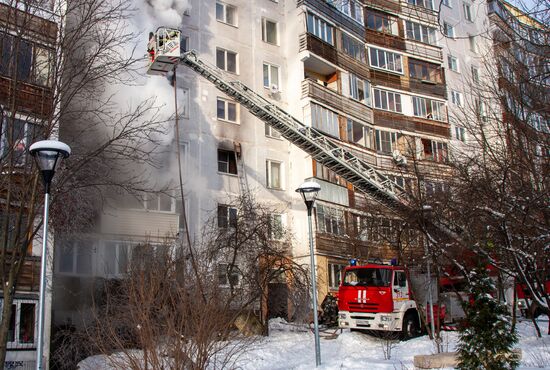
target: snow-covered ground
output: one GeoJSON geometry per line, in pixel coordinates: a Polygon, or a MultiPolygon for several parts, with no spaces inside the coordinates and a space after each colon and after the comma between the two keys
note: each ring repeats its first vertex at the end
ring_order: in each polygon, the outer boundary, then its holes
{"type": "MultiPolygon", "coordinates": [[[[391,346],[391,352],[388,360],[388,341],[372,337],[361,333],[345,330],[334,337],[329,337],[327,332],[322,332],[321,345],[321,356],[322,364],[318,369],[326,370],[341,369],[386,369],[397,370],[414,369],[413,357],[418,354],[431,354],[436,352],[432,342],[425,336],[404,342],[394,342],[391,346]]],[[[302,370],[315,368],[314,336],[307,328],[299,327],[285,322],[279,319],[275,319],[270,322],[270,337],[259,338],[249,350],[241,355],[232,368],[247,370],[287,370],[291,369],[302,370]]],[[[521,370],[534,369],[550,369],[550,336],[546,335],[549,320],[545,317],[538,322],[544,337],[537,339],[534,327],[529,321],[519,322],[517,326],[520,341],[518,345],[522,352],[521,370]]],[[[84,370],[111,370],[104,356],[94,356],[81,362],[79,368],[84,370]]],[[[457,333],[444,331],[442,347],[446,351],[453,351],[457,342],[457,333]]]]}

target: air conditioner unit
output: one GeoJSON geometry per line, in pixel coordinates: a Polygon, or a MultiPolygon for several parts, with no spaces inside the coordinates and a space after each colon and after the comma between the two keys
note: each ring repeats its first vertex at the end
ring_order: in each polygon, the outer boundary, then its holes
{"type": "Polygon", "coordinates": [[[400,166],[404,166],[407,164],[407,160],[405,156],[403,156],[399,150],[394,150],[392,153],[393,160],[395,161],[396,165],[400,166]]]}

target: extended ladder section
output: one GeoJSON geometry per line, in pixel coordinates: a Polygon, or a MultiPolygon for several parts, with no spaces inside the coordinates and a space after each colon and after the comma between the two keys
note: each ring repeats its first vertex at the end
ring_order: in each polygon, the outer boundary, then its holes
{"type": "Polygon", "coordinates": [[[305,125],[277,106],[238,81],[227,81],[218,68],[208,65],[199,59],[195,51],[188,51],[181,56],[181,63],[189,67],[215,85],[218,89],[234,99],[249,110],[254,115],[275,129],[286,139],[309,154],[314,159],[334,172],[352,184],[359,190],[371,196],[388,208],[405,210],[410,208],[405,191],[387,176],[376,169],[347,150],[339,146],[326,137],[323,133],[305,125]]]}

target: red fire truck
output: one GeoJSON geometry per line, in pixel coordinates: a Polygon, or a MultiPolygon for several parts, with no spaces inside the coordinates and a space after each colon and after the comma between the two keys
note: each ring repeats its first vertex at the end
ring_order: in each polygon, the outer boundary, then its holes
{"type": "MultiPolygon", "coordinates": [[[[434,322],[442,324],[454,322],[464,317],[464,313],[459,304],[455,292],[441,295],[441,305],[436,302],[438,286],[434,280],[430,283],[425,274],[415,273],[410,273],[405,267],[379,264],[369,264],[361,266],[350,266],[345,268],[342,282],[339,288],[338,300],[339,314],[339,327],[344,328],[364,330],[390,331],[401,333],[403,340],[419,335],[421,331],[419,307],[428,307],[429,286],[431,286],[434,305],[434,322]],[[414,298],[410,283],[414,284],[416,294],[414,298]],[[451,306],[453,312],[447,312],[446,306],[451,306]]],[[[427,315],[428,321],[431,315],[427,315]]]]}

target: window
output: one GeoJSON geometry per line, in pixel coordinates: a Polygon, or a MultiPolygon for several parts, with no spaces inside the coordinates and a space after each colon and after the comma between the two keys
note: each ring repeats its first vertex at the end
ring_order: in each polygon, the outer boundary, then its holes
{"type": "Polygon", "coordinates": [[[360,123],[354,121],[348,118],[347,123],[347,137],[349,142],[357,144],[367,148],[373,149],[373,129],[360,123]]]}
{"type": "Polygon", "coordinates": [[[43,86],[51,86],[52,82],[51,75],[53,67],[52,63],[53,59],[51,57],[53,51],[39,46],[23,39],[16,40],[15,36],[0,32],[0,49],[1,53],[0,66],[0,74],[10,76],[12,75],[13,68],[16,68],[16,76],[18,80],[43,86]]]}
{"type": "Polygon", "coordinates": [[[59,273],[67,274],[90,275],[92,272],[92,261],[94,246],[92,242],[82,240],[78,241],[72,240],[64,240],[59,243],[57,248],[59,255],[59,259],[58,269],[59,273]]]}
{"type": "Polygon", "coordinates": [[[233,73],[237,73],[237,54],[233,52],[224,49],[216,48],[216,66],[221,69],[233,73]]]}
{"type": "Polygon", "coordinates": [[[27,150],[28,146],[42,136],[42,130],[41,126],[17,118],[13,119],[4,116],[1,126],[2,131],[0,145],[0,151],[2,158],[3,158],[9,154],[13,154],[14,164],[16,166],[23,166],[28,161],[28,154],[27,150]]]}
{"type": "Polygon", "coordinates": [[[409,58],[409,74],[411,78],[418,79],[435,83],[443,83],[442,74],[442,70],[440,66],[430,63],[422,61],[409,58]]]}
{"type": "Polygon", "coordinates": [[[271,240],[282,240],[284,235],[283,219],[283,215],[279,214],[271,214],[270,216],[268,228],[268,238],[271,240]]]}
{"type": "Polygon", "coordinates": [[[127,273],[128,272],[130,257],[130,249],[131,245],[123,242],[110,241],[105,243],[104,267],[104,271],[107,276],[112,275],[119,276],[127,273]]]}
{"type": "Polygon", "coordinates": [[[180,38],[180,52],[183,53],[190,50],[189,45],[189,37],[187,36],[181,35],[180,38]]]}
{"type": "Polygon", "coordinates": [[[392,154],[393,150],[397,149],[397,142],[401,139],[402,135],[399,133],[387,131],[379,130],[375,130],[376,148],[377,151],[386,154],[392,154]]]}
{"type": "Polygon", "coordinates": [[[279,74],[279,67],[268,63],[263,63],[263,86],[267,88],[275,88],[280,91],[279,74]]]}
{"type": "Polygon", "coordinates": [[[263,41],[271,44],[278,45],[278,23],[265,18],[262,18],[262,39],[263,41]]]}
{"type": "Polygon", "coordinates": [[[446,121],[445,103],[443,102],[414,96],[412,97],[413,105],[413,112],[414,116],[421,117],[427,119],[435,120],[440,121],[446,121]]]}
{"type": "Polygon", "coordinates": [[[370,47],[370,65],[379,68],[394,72],[402,73],[403,72],[401,55],[396,53],[391,52],[370,47]]]}
{"type": "Polygon", "coordinates": [[[413,5],[422,7],[427,9],[434,10],[433,0],[407,0],[408,3],[413,5]]]}
{"type": "Polygon", "coordinates": [[[481,100],[477,100],[476,102],[478,115],[479,119],[483,122],[486,122],[488,118],[487,115],[487,107],[485,102],[481,100]]]}
{"type": "Polygon", "coordinates": [[[217,97],[217,118],[221,120],[236,123],[237,121],[237,103],[217,97]]]}
{"type": "Polygon", "coordinates": [[[370,11],[367,11],[367,22],[366,26],[367,28],[375,31],[394,35],[398,35],[397,24],[394,19],[391,18],[387,15],[374,12],[370,11]]]}
{"type": "MultiPolygon", "coordinates": [[[[16,300],[13,301],[10,320],[9,319],[7,345],[8,348],[31,348],[35,347],[37,322],[36,318],[37,314],[37,301],[27,300],[16,300]]],[[[1,300],[2,306],[5,300],[1,300]]]]}
{"type": "Polygon", "coordinates": [[[240,276],[239,272],[238,267],[232,264],[221,263],[217,265],[218,284],[221,286],[236,286],[239,284],[240,276]]]}
{"type": "Polygon", "coordinates": [[[451,25],[445,22],[443,24],[444,35],[448,37],[453,38],[455,37],[455,33],[454,26],[451,25]]]}
{"type": "Polygon", "coordinates": [[[281,138],[281,134],[276,130],[266,123],[265,124],[265,135],[269,137],[276,138],[276,139],[281,138]]]}
{"type": "Polygon", "coordinates": [[[232,6],[219,1],[216,1],[216,19],[221,22],[236,26],[237,22],[236,13],[236,7],[232,6]]]}
{"type": "Polygon", "coordinates": [[[340,285],[343,271],[346,266],[345,264],[329,263],[328,264],[328,282],[329,288],[334,289],[338,289],[339,285],[340,285]]]}
{"type": "Polygon", "coordinates": [[[266,182],[268,188],[282,190],[282,163],[277,161],[267,160],[266,163],[266,182]]]}
{"type": "Polygon", "coordinates": [[[447,143],[439,142],[427,139],[421,139],[423,147],[424,155],[424,159],[433,161],[438,162],[446,162],[448,158],[447,155],[448,151],[447,150],[447,143]]]}
{"type": "Polygon", "coordinates": [[[460,72],[459,69],[459,62],[458,58],[449,54],[448,57],[448,65],[449,69],[455,72],[460,72]]]}
{"type": "Polygon", "coordinates": [[[442,4],[450,8],[452,8],[452,0],[442,0],[442,4]]]}
{"type": "Polygon", "coordinates": [[[223,173],[237,175],[237,168],[235,152],[226,150],[218,149],[218,172],[223,173]]]}
{"type": "Polygon", "coordinates": [[[354,38],[355,37],[350,36],[344,32],[342,32],[342,48],[345,53],[358,60],[364,63],[366,62],[365,45],[361,42],[354,38]]]}
{"type": "Polygon", "coordinates": [[[334,46],[334,30],[333,26],[328,23],[315,15],[308,13],[307,16],[307,28],[308,32],[316,36],[322,40],[334,46]]]}
{"type": "Polygon", "coordinates": [[[451,90],[451,99],[452,103],[460,107],[462,107],[463,106],[462,95],[461,93],[454,90],[451,90]]]}
{"type": "Polygon", "coordinates": [[[466,3],[463,3],[464,18],[468,21],[472,22],[473,17],[472,19],[471,5],[466,3]]]}
{"type": "Polygon", "coordinates": [[[477,44],[475,36],[469,35],[471,36],[468,36],[470,50],[471,52],[476,53],[478,52],[477,44]]]}
{"type": "Polygon", "coordinates": [[[316,207],[317,223],[317,228],[319,232],[331,234],[336,235],[345,235],[344,213],[342,210],[318,204],[316,207]]]}
{"type": "Polygon", "coordinates": [[[471,70],[472,78],[473,82],[478,83],[479,83],[479,69],[477,67],[473,66],[471,66],[471,70]]]}
{"type": "Polygon", "coordinates": [[[218,228],[226,229],[229,228],[235,228],[237,225],[237,209],[226,205],[219,204],[217,208],[217,218],[218,228]]]}
{"type": "Polygon", "coordinates": [[[313,103],[311,103],[311,122],[313,127],[325,133],[338,138],[340,137],[339,131],[338,116],[336,113],[321,106],[313,103]]]}
{"type": "Polygon", "coordinates": [[[145,205],[147,210],[150,211],[171,212],[175,212],[175,200],[172,195],[167,194],[163,193],[148,193],[145,197],[145,205]]]}
{"type": "Polygon", "coordinates": [[[358,100],[370,106],[371,106],[370,89],[370,83],[366,80],[359,78],[353,74],[350,73],[349,78],[350,96],[354,99],[358,100]]]}
{"type": "Polygon", "coordinates": [[[354,20],[362,25],[364,24],[363,15],[363,5],[359,1],[355,0],[335,0],[328,2],[334,6],[343,13],[354,20]]]}
{"type": "Polygon", "coordinates": [[[433,45],[437,44],[436,32],[436,28],[426,26],[421,24],[409,21],[406,21],[406,32],[407,38],[426,43],[433,45]]]}
{"type": "Polygon", "coordinates": [[[460,141],[465,142],[465,127],[455,126],[455,138],[460,141]]]}
{"type": "Polygon", "coordinates": [[[401,113],[402,112],[401,99],[401,95],[397,93],[387,91],[374,88],[374,102],[375,108],[401,113]]]}

